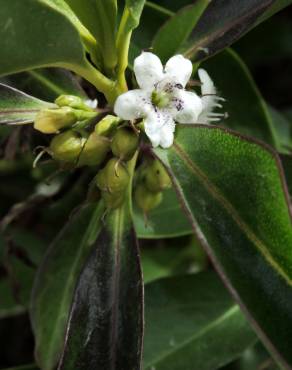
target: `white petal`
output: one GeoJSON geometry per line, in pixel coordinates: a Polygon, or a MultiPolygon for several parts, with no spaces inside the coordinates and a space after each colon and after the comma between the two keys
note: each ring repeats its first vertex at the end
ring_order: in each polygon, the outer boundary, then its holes
{"type": "Polygon", "coordinates": [[[182,123],[197,123],[199,115],[201,114],[203,109],[202,102],[201,98],[197,94],[193,92],[184,91],[182,90],[176,98],[174,102],[174,106],[177,110],[177,114],[174,114],[174,118],[177,122],[182,123]]]}
{"type": "Polygon", "coordinates": [[[202,98],[203,105],[204,109],[208,110],[212,110],[217,102],[216,94],[217,92],[216,88],[213,82],[207,72],[203,69],[199,69],[198,72],[199,77],[202,84],[201,86],[202,98]]]}
{"type": "Polygon", "coordinates": [[[98,100],[97,99],[91,100],[92,99],[87,99],[86,101],[85,99],[85,104],[89,107],[93,109],[96,109],[98,104],[98,100]]]}
{"type": "Polygon", "coordinates": [[[160,60],[155,54],[148,52],[143,52],[140,56],[135,59],[134,64],[134,70],[138,85],[143,89],[149,90],[149,89],[153,90],[155,84],[161,80],[164,76],[163,72],[163,68],[162,64],[160,60]]]}
{"type": "Polygon", "coordinates": [[[175,125],[174,121],[171,116],[167,111],[158,110],[157,112],[153,111],[152,113],[148,115],[144,122],[145,132],[149,138],[153,146],[156,147],[160,145],[164,148],[171,146],[173,142],[173,133],[175,129],[175,125]]]}
{"type": "Polygon", "coordinates": [[[175,124],[173,120],[171,119],[167,124],[163,126],[160,132],[160,146],[163,148],[168,148],[173,145],[174,138],[175,124]]]}
{"type": "Polygon", "coordinates": [[[139,89],[135,89],[137,90],[132,90],[125,93],[119,96],[116,101],[114,107],[114,111],[117,116],[123,119],[127,120],[131,120],[140,118],[144,117],[151,106],[150,96],[145,92],[139,89]]]}
{"type": "Polygon", "coordinates": [[[181,55],[176,55],[171,58],[170,58],[166,64],[165,69],[167,76],[171,78],[175,83],[180,83],[184,88],[191,76],[192,72],[192,64],[190,60],[185,58],[181,55]]]}

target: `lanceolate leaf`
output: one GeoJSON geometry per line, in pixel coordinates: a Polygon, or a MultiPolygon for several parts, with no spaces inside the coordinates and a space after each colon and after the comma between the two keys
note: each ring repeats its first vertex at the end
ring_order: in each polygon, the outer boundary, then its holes
{"type": "Polygon", "coordinates": [[[112,212],[107,218],[105,226],[95,244],[95,251],[90,257],[80,278],[75,294],[69,320],[63,357],[59,366],[59,370],[67,370],[76,369],[80,370],[97,369],[125,370],[132,369],[139,370],[141,365],[141,355],[143,324],[143,292],[138,250],[130,215],[126,207],[112,212]]]}
{"type": "Polygon", "coordinates": [[[55,106],[44,101],[37,99],[22,92],[6,85],[0,83],[0,124],[25,124],[33,122],[35,117],[39,110],[49,107],[55,106]]]}
{"type": "Polygon", "coordinates": [[[8,85],[20,90],[26,93],[47,101],[53,102],[57,97],[63,94],[79,96],[84,99],[88,99],[86,94],[72,73],[64,69],[58,68],[47,68],[45,69],[37,69],[8,76],[2,78],[3,82],[8,85]]]}
{"type": "Polygon", "coordinates": [[[202,64],[202,67],[206,69],[214,81],[220,95],[227,100],[222,104],[229,117],[221,122],[227,127],[248,135],[262,140],[276,147],[278,143],[274,129],[273,121],[266,103],[258,90],[248,69],[244,63],[236,53],[229,48],[202,64]]]}
{"type": "Polygon", "coordinates": [[[208,0],[198,0],[192,5],[186,7],[172,17],[171,17],[169,21],[165,23],[163,27],[159,30],[154,39],[153,42],[154,53],[156,54],[165,62],[179,51],[189,36],[209,4],[211,2],[208,0]]]}
{"type": "Polygon", "coordinates": [[[32,299],[31,316],[36,342],[36,347],[35,352],[37,361],[40,367],[44,370],[51,370],[55,368],[60,356],[65,336],[66,326],[74,291],[78,278],[86,260],[91,252],[100,230],[100,220],[104,212],[103,203],[96,205],[94,204],[83,207],[69,222],[50,247],[39,269],[35,282],[32,299]]]}
{"type": "Polygon", "coordinates": [[[245,349],[257,340],[255,335],[238,307],[234,302],[214,272],[206,272],[195,275],[179,276],[159,280],[145,286],[145,320],[146,324],[145,331],[144,370],[170,370],[194,369],[207,370],[214,370],[237,358],[245,349]]]}
{"type": "Polygon", "coordinates": [[[271,148],[220,128],[195,125],[178,127],[175,144],[168,151],[156,149],[155,153],[165,164],[169,170],[178,193],[195,231],[211,257],[217,269],[229,288],[244,310],[267,347],[280,359],[287,369],[292,368],[292,358],[290,344],[292,333],[292,249],[292,233],[290,207],[286,185],[283,179],[280,161],[276,154],[271,148]]]}
{"type": "Polygon", "coordinates": [[[188,47],[186,49],[185,56],[194,58],[196,60],[204,59],[221,50],[232,43],[253,27],[255,23],[264,12],[273,4],[275,0],[247,0],[238,2],[238,0],[213,0],[194,29],[193,34],[190,39],[188,47]]]}
{"type": "Polygon", "coordinates": [[[88,79],[88,74],[92,73],[92,68],[85,58],[85,49],[81,41],[81,37],[78,30],[72,22],[70,17],[66,16],[64,12],[51,5],[49,1],[43,0],[0,0],[0,47],[1,51],[0,70],[0,76],[40,67],[51,66],[60,66],[76,71],[88,79]]]}

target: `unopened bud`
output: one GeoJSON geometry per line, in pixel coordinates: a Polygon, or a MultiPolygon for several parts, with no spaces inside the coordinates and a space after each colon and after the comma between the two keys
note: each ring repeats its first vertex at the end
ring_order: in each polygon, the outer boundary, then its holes
{"type": "Polygon", "coordinates": [[[88,111],[93,111],[94,109],[87,104],[86,103],[83,99],[77,96],[71,95],[60,95],[55,101],[56,104],[60,107],[66,107],[64,106],[70,107],[76,109],[88,111]]]}
{"type": "Polygon", "coordinates": [[[162,192],[155,192],[155,193],[147,189],[147,187],[142,184],[138,184],[135,190],[134,196],[137,204],[139,208],[143,210],[143,212],[147,214],[150,211],[155,208],[161,203],[163,196],[162,192]]]}
{"type": "Polygon", "coordinates": [[[81,152],[86,139],[82,138],[79,134],[71,130],[65,132],[55,136],[51,141],[49,149],[52,156],[55,160],[63,162],[68,162],[72,163],[78,160],[78,158],[81,152]]]}
{"type": "Polygon", "coordinates": [[[95,128],[95,132],[99,135],[103,136],[107,136],[111,135],[121,121],[122,120],[118,117],[110,115],[108,115],[106,116],[96,124],[95,128]]]}
{"type": "Polygon", "coordinates": [[[58,132],[62,128],[70,126],[77,122],[78,119],[73,109],[69,107],[64,107],[56,109],[45,109],[40,111],[36,116],[34,124],[34,128],[39,131],[46,134],[50,134],[58,132]]]}
{"type": "Polygon", "coordinates": [[[123,128],[118,129],[114,136],[111,144],[111,148],[114,155],[119,158],[123,160],[128,161],[132,158],[136,151],[138,147],[139,138],[133,130],[125,127],[123,128]]]}
{"type": "Polygon", "coordinates": [[[171,187],[171,181],[169,176],[165,169],[161,163],[161,162],[155,159],[150,164],[145,167],[145,184],[150,191],[154,192],[158,192],[166,189],[171,187]]]}
{"type": "Polygon", "coordinates": [[[92,132],[87,139],[81,152],[78,162],[78,166],[82,166],[86,165],[91,166],[97,166],[101,164],[104,160],[106,156],[110,149],[110,143],[108,138],[98,135],[94,132],[92,132]]]}
{"type": "Polygon", "coordinates": [[[127,169],[121,164],[117,158],[112,158],[106,165],[98,174],[96,178],[96,183],[98,187],[101,191],[101,195],[105,202],[108,207],[113,209],[117,208],[122,205],[125,198],[126,192],[130,179],[127,169]]]}

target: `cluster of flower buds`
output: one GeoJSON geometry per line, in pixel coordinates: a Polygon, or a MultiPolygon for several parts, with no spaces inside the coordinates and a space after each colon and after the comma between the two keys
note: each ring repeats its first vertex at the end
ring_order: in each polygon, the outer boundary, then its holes
{"type": "Polygon", "coordinates": [[[134,195],[136,203],[142,210],[145,215],[151,210],[158,206],[162,200],[163,196],[163,191],[171,187],[171,181],[168,174],[163,166],[159,160],[155,159],[148,159],[139,169],[137,178],[137,182],[134,195]]]}
{"type": "MultiPolygon", "coordinates": [[[[116,129],[112,135],[110,147],[111,147],[111,151],[114,156],[106,164],[103,169],[100,170],[96,177],[96,184],[101,191],[101,195],[107,207],[113,209],[118,208],[124,201],[130,180],[130,176],[127,167],[127,162],[132,159],[138,147],[139,139],[137,135],[132,128],[120,126],[116,129]]],[[[104,127],[99,127],[99,123],[96,128],[100,131],[104,127]]]]}

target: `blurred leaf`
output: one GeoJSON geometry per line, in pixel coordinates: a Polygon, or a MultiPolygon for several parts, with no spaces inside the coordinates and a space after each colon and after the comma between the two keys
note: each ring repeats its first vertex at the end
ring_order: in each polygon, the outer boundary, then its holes
{"type": "Polygon", "coordinates": [[[292,147],[292,125],[290,121],[281,113],[277,110],[270,106],[269,108],[270,116],[271,116],[274,129],[275,134],[276,133],[278,145],[277,146],[278,151],[288,154],[291,153],[292,147]]]}
{"type": "Polygon", "coordinates": [[[142,278],[139,260],[139,254],[130,214],[125,206],[110,213],[95,245],[95,251],[90,257],[83,271],[76,289],[69,319],[63,356],[59,365],[58,369],[63,370],[79,369],[77,370],[100,369],[140,369],[143,331],[143,293],[142,278]]]}
{"type": "Polygon", "coordinates": [[[25,365],[11,368],[3,369],[6,370],[39,370],[39,368],[32,364],[33,365],[25,365]]]}
{"type": "Polygon", "coordinates": [[[187,211],[195,232],[201,241],[227,286],[241,305],[254,326],[258,334],[270,351],[288,368],[292,366],[292,355],[290,345],[292,322],[292,290],[291,286],[292,276],[292,255],[291,251],[292,237],[290,206],[287,189],[282,173],[281,164],[277,155],[271,148],[260,144],[218,127],[194,125],[178,126],[175,144],[168,150],[156,149],[155,153],[165,163],[173,178],[175,187],[187,211]]]}
{"type": "Polygon", "coordinates": [[[52,370],[58,362],[64,341],[67,321],[76,283],[86,260],[91,252],[100,230],[100,220],[104,211],[103,204],[96,205],[92,204],[82,207],[79,211],[68,223],[49,248],[47,253],[38,271],[35,282],[32,299],[31,316],[36,343],[36,354],[37,362],[43,370],[52,370]]]}
{"type": "Polygon", "coordinates": [[[146,285],[145,294],[145,319],[146,323],[144,357],[144,369],[169,370],[195,369],[206,370],[213,370],[235,359],[250,345],[256,341],[256,337],[237,305],[236,305],[214,272],[206,272],[194,275],[175,277],[160,280],[146,285]]]}
{"type": "Polygon", "coordinates": [[[172,238],[174,237],[188,235],[193,233],[191,225],[189,221],[182,210],[174,190],[166,190],[163,194],[163,201],[158,207],[149,212],[146,221],[143,214],[140,209],[135,209],[135,215],[134,220],[135,228],[138,238],[151,239],[172,238]],[[170,220],[173,222],[170,228],[170,220]]]}
{"type": "Polygon", "coordinates": [[[256,345],[247,349],[238,360],[233,363],[228,365],[221,370],[249,370],[253,369],[260,370],[281,370],[275,363],[260,342],[256,344],[256,345]]]}
{"type": "Polygon", "coordinates": [[[0,72],[0,76],[46,66],[64,67],[75,71],[83,75],[91,72],[93,68],[87,61],[85,57],[85,50],[81,41],[81,37],[78,30],[64,12],[58,10],[55,6],[51,5],[52,1],[40,0],[0,0],[0,47],[1,51],[0,72]]]}
{"type": "Polygon", "coordinates": [[[194,5],[190,5],[184,8],[168,20],[160,29],[155,36],[152,44],[154,49],[153,52],[158,55],[161,59],[164,64],[169,58],[178,53],[178,52],[183,46],[186,41],[191,34],[194,28],[203,14],[210,2],[209,0],[197,0],[194,5]]]}
{"type": "Polygon", "coordinates": [[[22,92],[6,85],[0,83],[0,93],[1,97],[0,104],[0,124],[22,124],[33,123],[35,116],[39,110],[49,107],[54,106],[44,101],[37,99],[22,92]]]}
{"type": "Polygon", "coordinates": [[[264,21],[286,7],[292,4],[292,0],[276,0],[272,6],[262,15],[257,23],[263,22],[264,21]]]}
{"type": "Polygon", "coordinates": [[[291,198],[292,196],[292,156],[290,155],[282,155],[280,156],[281,160],[285,175],[286,183],[287,181],[287,185],[289,192],[291,198]]]}
{"type": "Polygon", "coordinates": [[[68,95],[73,95],[78,96],[84,99],[88,99],[88,98],[75,77],[69,71],[59,68],[49,68],[45,69],[37,69],[12,75],[2,78],[2,81],[6,84],[22,91],[26,93],[37,97],[44,100],[53,102],[58,96],[63,94],[68,95]]]}
{"type": "Polygon", "coordinates": [[[227,101],[223,103],[224,109],[228,114],[228,118],[222,122],[227,127],[245,134],[262,140],[274,146],[277,142],[272,119],[267,106],[264,100],[256,86],[250,73],[245,65],[238,55],[232,49],[228,49],[212,58],[202,65],[208,71],[219,91],[219,95],[224,97],[227,101]]]}

